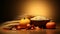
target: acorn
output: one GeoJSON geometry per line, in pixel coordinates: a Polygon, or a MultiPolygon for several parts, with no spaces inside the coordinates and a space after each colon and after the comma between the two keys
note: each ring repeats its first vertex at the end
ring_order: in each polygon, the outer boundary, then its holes
{"type": "Polygon", "coordinates": [[[28,23],[26,28],[27,30],[31,29],[31,25],[29,24],[28,23]]]}
{"type": "Polygon", "coordinates": [[[35,26],[33,25],[31,25],[31,30],[35,29],[35,26]]]}
{"type": "Polygon", "coordinates": [[[20,25],[17,25],[16,28],[18,30],[22,29],[21,28],[20,25]]]}

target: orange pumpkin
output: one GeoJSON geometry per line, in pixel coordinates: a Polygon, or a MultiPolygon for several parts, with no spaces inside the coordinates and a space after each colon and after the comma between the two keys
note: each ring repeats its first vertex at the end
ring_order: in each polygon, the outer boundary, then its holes
{"type": "Polygon", "coordinates": [[[46,25],[47,30],[48,29],[51,29],[56,28],[56,23],[54,22],[48,22],[46,25]]]}

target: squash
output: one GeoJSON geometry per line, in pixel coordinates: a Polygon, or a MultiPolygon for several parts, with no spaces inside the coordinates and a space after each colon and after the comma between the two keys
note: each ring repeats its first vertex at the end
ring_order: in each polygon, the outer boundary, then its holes
{"type": "Polygon", "coordinates": [[[47,30],[48,29],[52,29],[56,28],[56,23],[54,22],[48,22],[46,25],[47,30]]]}
{"type": "Polygon", "coordinates": [[[22,28],[26,28],[27,26],[28,23],[29,25],[30,21],[28,18],[22,18],[20,21],[20,27],[22,28]]]}
{"type": "Polygon", "coordinates": [[[29,24],[30,22],[31,21],[27,18],[23,18],[20,20],[20,24],[24,25],[25,24],[29,24]]]}

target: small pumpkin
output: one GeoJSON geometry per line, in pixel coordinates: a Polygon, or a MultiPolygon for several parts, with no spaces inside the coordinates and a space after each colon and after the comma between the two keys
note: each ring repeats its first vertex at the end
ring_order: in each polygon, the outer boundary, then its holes
{"type": "Polygon", "coordinates": [[[25,24],[29,24],[30,22],[31,21],[27,18],[23,18],[20,20],[20,24],[24,25],[25,24]]]}
{"type": "Polygon", "coordinates": [[[27,26],[28,23],[29,25],[30,21],[28,18],[23,18],[20,20],[20,24],[21,28],[26,28],[27,26]]]}
{"type": "Polygon", "coordinates": [[[48,22],[46,25],[47,30],[48,29],[52,29],[56,28],[56,23],[54,22],[48,22]]]}

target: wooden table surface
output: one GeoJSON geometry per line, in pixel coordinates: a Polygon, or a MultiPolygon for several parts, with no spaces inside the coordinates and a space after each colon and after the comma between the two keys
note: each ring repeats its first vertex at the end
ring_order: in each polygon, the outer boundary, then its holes
{"type": "MultiPolygon", "coordinates": [[[[58,25],[57,24],[56,29],[46,29],[34,30],[3,30],[0,26],[0,34],[60,34],[60,26],[58,25]]],[[[3,25],[2,24],[2,26],[3,26],[3,25]]]]}
{"type": "Polygon", "coordinates": [[[60,29],[44,29],[42,30],[36,30],[38,31],[34,30],[26,30],[28,31],[24,30],[15,31],[13,30],[14,31],[10,30],[6,30],[2,31],[4,30],[0,31],[0,34],[60,34],[60,29]]]}

